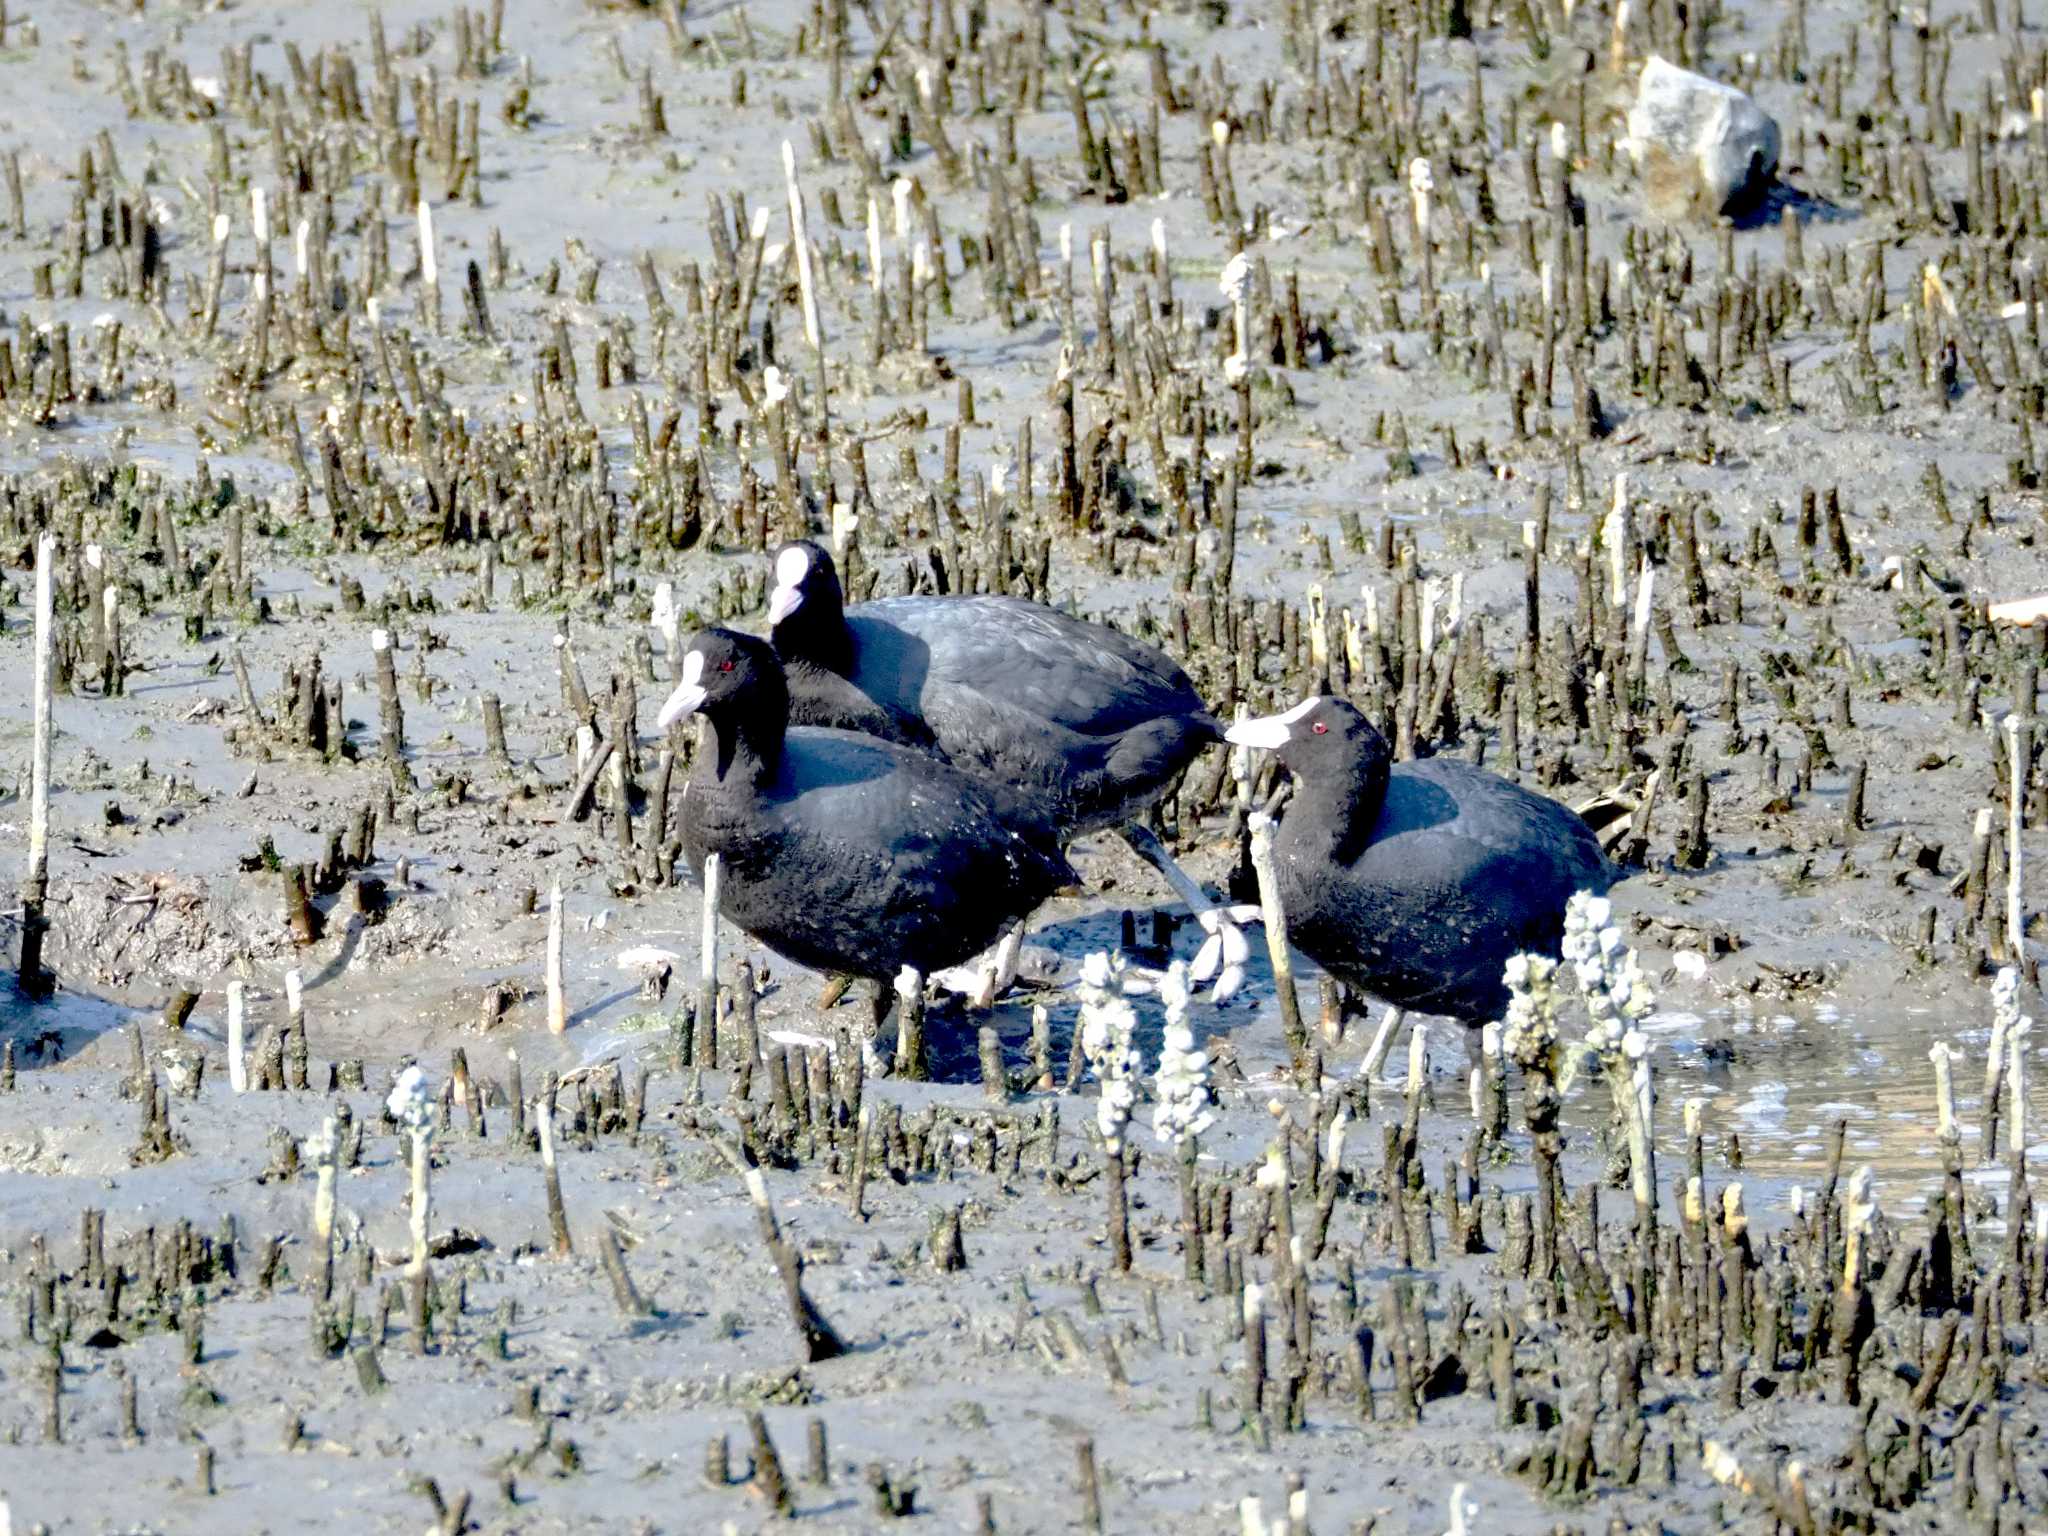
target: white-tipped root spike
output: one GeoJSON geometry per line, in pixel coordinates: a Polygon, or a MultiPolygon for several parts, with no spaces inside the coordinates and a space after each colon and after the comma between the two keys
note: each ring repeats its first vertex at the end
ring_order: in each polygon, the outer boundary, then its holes
{"type": "Polygon", "coordinates": [[[850,504],[842,501],[833,503],[831,511],[831,539],[835,560],[844,561],[850,541],[858,530],[860,519],[850,504]]]}
{"type": "Polygon", "coordinates": [[[438,287],[438,265],[431,204],[423,196],[417,203],[417,217],[421,273],[424,283],[431,288],[438,287]]]}
{"type": "Polygon", "coordinates": [[[238,1094],[247,1091],[248,1086],[245,1048],[245,984],[239,980],[229,982],[226,992],[228,1013],[227,1024],[227,1048],[231,1090],[238,1094]]]}
{"type": "Polygon", "coordinates": [[[1946,1043],[1938,1042],[1930,1049],[1929,1055],[1935,1072],[1938,1118],[1937,1135],[1944,1142],[1959,1140],[1960,1132],[1955,1119],[1952,1071],[1953,1052],[1946,1043]]]}
{"type": "Polygon", "coordinates": [[[339,1144],[338,1126],[334,1117],[325,1117],[319,1132],[307,1142],[316,1165],[316,1190],[313,1223],[315,1238],[324,1244],[330,1241],[334,1226],[335,1204],[335,1178],[339,1144]]]}
{"type": "Polygon", "coordinates": [[[564,909],[559,881],[551,886],[545,972],[548,1024],[551,1033],[560,1034],[566,1031],[568,1019],[565,989],[563,979],[564,909]]]}
{"type": "Polygon", "coordinates": [[[1454,1485],[1449,1498],[1449,1523],[1446,1536],[1470,1536],[1473,1521],[1477,1518],[1479,1511],[1477,1503],[1468,1496],[1468,1484],[1460,1482],[1454,1485]]]}

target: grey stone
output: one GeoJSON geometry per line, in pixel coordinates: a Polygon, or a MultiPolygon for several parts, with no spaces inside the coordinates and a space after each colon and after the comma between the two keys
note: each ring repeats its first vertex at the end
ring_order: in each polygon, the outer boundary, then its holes
{"type": "Polygon", "coordinates": [[[1693,210],[1716,214],[1731,212],[1756,196],[1771,180],[1780,156],[1780,130],[1775,120],[1742,91],[1676,66],[1655,55],[1646,60],[1628,119],[1626,147],[1641,168],[1653,211],[1668,215],[1693,210]]]}

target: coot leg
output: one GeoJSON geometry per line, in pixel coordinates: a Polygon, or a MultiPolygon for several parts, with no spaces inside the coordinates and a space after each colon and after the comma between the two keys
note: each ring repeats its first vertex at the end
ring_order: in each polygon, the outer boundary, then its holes
{"type": "Polygon", "coordinates": [[[1359,1075],[1370,1081],[1388,1055],[1405,1013],[1399,1006],[1388,1005],[1359,1069],[1359,1075]]]}
{"type": "Polygon", "coordinates": [[[881,1077],[889,1075],[893,1067],[894,1051],[883,1051],[881,1044],[888,1021],[896,1002],[896,992],[889,982],[877,980],[872,985],[870,1023],[860,1042],[864,1069],[869,1076],[881,1077]]]}
{"type": "Polygon", "coordinates": [[[969,999],[970,1006],[980,1010],[991,1008],[996,998],[1004,994],[1016,980],[1025,924],[1020,922],[1004,934],[979,968],[980,979],[969,999]]]}
{"type": "MultiPolygon", "coordinates": [[[[1175,861],[1155,833],[1139,821],[1129,821],[1116,828],[1118,833],[1130,848],[1154,867],[1190,910],[1205,932],[1221,938],[1225,955],[1231,958],[1228,963],[1233,965],[1249,950],[1232,914],[1212,900],[1175,861]]],[[[1219,991],[1218,1000],[1227,994],[1219,991]]]]}
{"type": "Polygon", "coordinates": [[[1153,831],[1138,821],[1129,821],[1116,828],[1119,834],[1129,847],[1159,871],[1182,901],[1188,905],[1192,914],[1199,918],[1203,913],[1214,910],[1216,905],[1179,866],[1153,831]]]}

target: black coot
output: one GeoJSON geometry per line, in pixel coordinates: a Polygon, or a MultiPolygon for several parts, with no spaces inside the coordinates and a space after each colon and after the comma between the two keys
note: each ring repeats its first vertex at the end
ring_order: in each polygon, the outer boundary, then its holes
{"type": "MultiPolygon", "coordinates": [[[[1218,1000],[1236,988],[1246,948],[1241,932],[1170,856],[1157,837],[1137,819],[1222,731],[1184,671],[1165,655],[1110,628],[1064,615],[1037,603],[1003,596],[898,597],[847,607],[831,555],[806,539],[778,549],[769,612],[772,639],[789,672],[792,722],[857,730],[936,752],[970,773],[1020,794],[1058,827],[1064,839],[1111,827],[1161,874],[1210,935],[1194,965],[1198,979],[1222,969],[1218,1000]]],[[[1000,958],[991,989],[1006,983],[1007,958],[1000,958]]]]}
{"type": "Polygon", "coordinates": [[[921,751],[841,730],[789,728],[789,694],[782,666],[767,642],[721,628],[697,634],[683,658],[681,682],[660,712],[663,728],[686,715],[703,714],[711,729],[681,802],[681,844],[700,876],[707,853],[721,858],[720,912],[777,953],[812,968],[889,982],[905,964],[927,975],[982,952],[1052,893],[1075,883],[1053,829],[1024,804],[921,751]]]}
{"type": "Polygon", "coordinates": [[[1331,974],[1396,1006],[1481,1024],[1501,1018],[1509,1001],[1502,974],[1508,958],[1522,951],[1559,955],[1565,904],[1576,890],[1604,892],[1617,876],[1587,823],[1568,808],[1464,762],[1435,758],[1394,765],[1383,735],[1346,701],[1320,696],[1280,715],[1242,721],[1225,734],[1235,744],[1275,750],[1296,784],[1274,839],[1276,873],[1292,942],[1331,974]]]}
{"type": "Polygon", "coordinates": [[[847,607],[828,551],[809,540],[786,544],[777,552],[769,615],[773,642],[789,673],[792,723],[855,729],[916,746],[935,747],[956,765],[1029,794],[1069,836],[1121,825],[1145,810],[1204,748],[1220,740],[1221,729],[1184,671],[1165,655],[1114,630],[1020,599],[999,596],[897,597],[847,607]]]}

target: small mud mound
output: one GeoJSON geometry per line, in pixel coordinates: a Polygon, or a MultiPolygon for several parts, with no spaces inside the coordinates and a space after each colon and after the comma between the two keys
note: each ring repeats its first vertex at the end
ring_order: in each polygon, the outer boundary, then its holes
{"type": "MultiPolygon", "coordinates": [[[[298,946],[287,919],[281,876],[269,871],[198,877],[169,872],[122,874],[65,884],[52,893],[47,959],[67,985],[120,991],[135,985],[208,984],[239,958],[259,963],[299,957],[301,963],[354,965],[419,959],[437,953],[459,926],[457,907],[443,898],[409,895],[367,915],[349,910],[344,899],[327,918],[324,938],[313,946],[298,946]]],[[[10,952],[18,942],[18,919],[10,919],[6,933],[10,952]]]]}
{"type": "Polygon", "coordinates": [[[278,876],[270,873],[192,877],[169,871],[66,883],[52,893],[50,961],[70,983],[120,988],[139,981],[200,982],[215,976],[239,955],[259,960],[282,956],[292,948],[278,876]]]}

